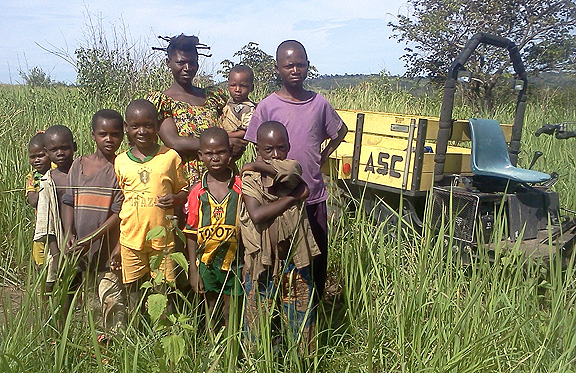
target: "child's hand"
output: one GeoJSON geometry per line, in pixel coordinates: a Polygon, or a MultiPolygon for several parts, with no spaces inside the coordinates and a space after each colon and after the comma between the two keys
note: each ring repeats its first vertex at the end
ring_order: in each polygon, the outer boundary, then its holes
{"type": "Polygon", "coordinates": [[[66,255],[76,255],[83,256],[89,253],[90,246],[89,242],[85,242],[80,244],[76,243],[72,246],[67,248],[64,253],[66,255]]]}
{"type": "Polygon", "coordinates": [[[242,172],[247,171],[252,171],[259,172],[263,174],[268,174],[274,177],[277,173],[277,171],[269,164],[257,159],[255,162],[249,163],[244,165],[242,169],[242,172]]]}
{"type": "Polygon", "coordinates": [[[110,262],[109,262],[111,270],[116,271],[121,270],[121,261],[120,250],[120,246],[118,243],[110,255],[110,262]]]}
{"type": "Polygon", "coordinates": [[[174,207],[175,201],[175,195],[173,194],[167,194],[164,196],[160,196],[158,197],[158,201],[155,206],[162,208],[163,209],[170,209],[174,207]]]}
{"type": "Polygon", "coordinates": [[[82,240],[78,240],[74,235],[69,235],[69,236],[66,242],[64,251],[64,255],[69,255],[78,254],[81,256],[86,255],[88,250],[90,246],[88,242],[81,243],[77,243],[82,240]]]}
{"type": "Polygon", "coordinates": [[[235,158],[240,157],[246,149],[247,141],[241,138],[229,137],[229,142],[231,150],[232,157],[235,158]]]}
{"type": "Polygon", "coordinates": [[[65,252],[67,253],[73,249],[76,244],[77,241],[75,236],[73,235],[75,234],[69,234],[66,241],[65,246],[65,252]]]}
{"type": "Polygon", "coordinates": [[[302,181],[290,194],[291,196],[300,201],[302,200],[306,200],[307,197],[308,199],[309,193],[309,189],[306,183],[302,181]]]}

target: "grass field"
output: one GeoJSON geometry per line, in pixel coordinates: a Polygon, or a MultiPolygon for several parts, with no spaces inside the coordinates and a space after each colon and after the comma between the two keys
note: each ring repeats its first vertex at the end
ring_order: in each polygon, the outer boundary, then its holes
{"type": "MultiPolygon", "coordinates": [[[[343,215],[331,222],[330,267],[332,291],[319,310],[317,352],[311,357],[302,357],[294,345],[278,350],[267,340],[248,351],[238,327],[219,335],[204,331],[194,302],[182,306],[182,316],[167,328],[160,328],[157,324],[141,329],[129,327],[126,334],[104,347],[96,341],[90,312],[74,312],[65,327],[56,327],[61,304],[56,296],[48,305],[38,299],[40,275],[31,262],[31,242],[34,214],[25,201],[23,189],[25,175],[29,172],[26,149],[27,140],[38,130],[54,124],[64,124],[72,129],[82,155],[93,151],[89,128],[90,117],[99,108],[77,88],[36,89],[4,86],[0,88],[0,281],[3,290],[0,307],[0,371],[67,372],[253,371],[266,372],[322,371],[327,372],[443,371],[460,372],[512,371],[525,372],[576,372],[576,286],[573,263],[562,273],[554,261],[549,269],[524,263],[516,251],[499,252],[496,264],[490,265],[483,261],[467,267],[456,264],[441,240],[425,229],[422,235],[402,230],[393,241],[382,226],[373,226],[361,212],[353,216],[343,215]],[[183,337],[182,356],[176,364],[163,351],[161,342],[169,334],[183,337]]],[[[529,103],[523,139],[520,164],[526,165],[535,149],[545,153],[535,168],[546,172],[557,171],[561,180],[556,186],[564,206],[576,209],[576,184],[574,140],[563,141],[543,136],[536,138],[531,133],[542,124],[576,120],[574,97],[563,93],[542,93],[529,103]]],[[[415,97],[369,84],[355,88],[334,90],[325,94],[335,107],[431,115],[439,115],[439,97],[415,97]]],[[[514,106],[503,104],[498,107],[496,119],[511,123],[514,106]]],[[[456,110],[455,116],[464,118],[475,114],[469,106],[456,110]]]]}

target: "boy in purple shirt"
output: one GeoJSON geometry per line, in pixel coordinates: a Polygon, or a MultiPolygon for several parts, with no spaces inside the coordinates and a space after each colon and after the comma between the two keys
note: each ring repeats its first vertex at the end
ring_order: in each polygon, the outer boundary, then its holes
{"type": "Polygon", "coordinates": [[[282,88],[261,101],[256,108],[245,135],[245,139],[254,143],[259,125],[268,121],[278,121],[284,124],[289,134],[291,147],[287,158],[297,160],[302,166],[302,176],[308,185],[310,195],[307,200],[307,212],[314,237],[322,254],[314,258],[313,267],[314,282],[319,296],[323,294],[326,277],[328,236],[326,204],[327,196],[321,171],[321,166],[340,143],[349,130],[327,100],[315,92],[304,89],[303,84],[308,72],[309,63],[304,46],[296,40],[286,40],[277,47],[275,69],[282,81],[282,88]],[[328,145],[321,151],[321,145],[326,139],[330,139],[328,145]]]}

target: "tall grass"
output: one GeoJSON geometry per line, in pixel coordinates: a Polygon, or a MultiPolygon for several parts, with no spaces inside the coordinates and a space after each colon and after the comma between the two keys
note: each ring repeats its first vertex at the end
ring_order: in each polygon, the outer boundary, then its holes
{"type": "MultiPolygon", "coordinates": [[[[38,297],[42,277],[31,261],[31,239],[33,227],[33,210],[26,205],[23,190],[24,177],[29,170],[26,154],[26,142],[36,131],[57,123],[69,126],[74,133],[81,155],[93,151],[89,127],[90,116],[99,108],[82,97],[77,89],[31,89],[23,87],[1,87],[0,92],[0,237],[7,237],[0,241],[0,282],[22,298],[13,304],[5,297],[0,304],[0,370],[45,372],[236,371],[324,371],[328,372],[437,371],[472,372],[497,371],[574,371],[576,355],[576,286],[572,259],[564,272],[554,257],[549,268],[528,263],[514,250],[496,251],[496,263],[490,265],[481,246],[479,259],[469,266],[459,265],[451,249],[450,233],[454,228],[448,216],[439,236],[448,235],[446,242],[427,228],[420,234],[402,228],[392,233],[370,221],[370,213],[357,204],[355,215],[341,214],[330,223],[330,256],[331,290],[319,308],[317,350],[312,357],[301,357],[295,344],[278,349],[266,338],[250,350],[238,325],[226,332],[207,332],[199,313],[203,306],[193,301],[182,306],[181,312],[190,319],[172,328],[186,340],[184,356],[177,365],[170,364],[159,345],[166,332],[147,325],[139,329],[131,327],[108,346],[95,342],[95,327],[90,312],[73,309],[67,325],[59,326],[60,303],[56,299],[47,304],[38,297]]],[[[574,206],[573,154],[570,141],[561,141],[546,137],[535,138],[529,134],[542,124],[576,119],[574,109],[559,102],[550,94],[530,103],[524,135],[521,163],[525,165],[534,149],[542,149],[545,158],[536,164],[539,170],[560,172],[562,181],[558,185],[564,205],[574,206]]],[[[439,109],[438,97],[415,98],[401,92],[365,87],[334,92],[327,95],[336,107],[436,115],[439,109]]],[[[511,105],[503,105],[497,113],[499,121],[510,122],[513,114],[511,105]]],[[[463,107],[457,116],[463,117],[475,115],[463,107]]]]}

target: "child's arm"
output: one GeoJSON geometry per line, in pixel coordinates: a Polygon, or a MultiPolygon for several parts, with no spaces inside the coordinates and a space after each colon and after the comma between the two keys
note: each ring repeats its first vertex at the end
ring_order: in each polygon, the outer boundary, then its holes
{"type": "Polygon", "coordinates": [[[272,165],[260,160],[256,160],[255,162],[245,164],[242,169],[241,173],[244,173],[246,171],[253,171],[267,174],[273,177],[277,174],[277,172],[272,165]]]}
{"type": "Polygon", "coordinates": [[[196,253],[198,246],[195,235],[186,232],[187,241],[187,245],[189,256],[189,281],[192,288],[194,292],[199,293],[204,293],[204,287],[203,282],[199,274],[198,267],[196,263],[196,253]]]}
{"type": "Polygon", "coordinates": [[[182,156],[190,156],[197,159],[199,147],[199,139],[190,135],[189,137],[179,135],[174,121],[171,117],[167,117],[162,122],[159,128],[158,133],[161,139],[166,146],[175,150],[182,156]]]}
{"type": "Polygon", "coordinates": [[[62,224],[66,240],[64,253],[75,245],[75,239],[73,230],[74,212],[74,207],[66,203],[62,203],[62,224]]]}
{"type": "Polygon", "coordinates": [[[348,131],[347,127],[343,122],[342,126],[338,132],[338,137],[335,139],[331,139],[327,145],[324,149],[321,154],[321,165],[322,165],[327,161],[329,157],[334,151],[342,141],[346,135],[348,131]]]}
{"type": "MultiPolygon", "coordinates": [[[[235,131],[229,132],[228,133],[229,138],[243,139],[246,131],[240,129],[235,131]]],[[[248,143],[245,141],[244,139],[244,143],[248,143]]]]}
{"type": "Polygon", "coordinates": [[[40,180],[34,178],[34,177],[30,172],[27,176],[25,191],[27,198],[28,202],[32,207],[36,209],[38,204],[39,192],[38,194],[40,180]]]}
{"type": "Polygon", "coordinates": [[[244,194],[243,196],[246,207],[250,217],[254,224],[258,224],[270,222],[281,215],[293,205],[299,201],[304,200],[309,196],[309,190],[305,182],[303,182],[288,195],[270,203],[261,204],[256,198],[244,194]]]}
{"type": "Polygon", "coordinates": [[[245,130],[238,130],[233,132],[228,133],[229,137],[229,142],[231,150],[232,156],[234,158],[238,158],[242,155],[246,148],[248,141],[244,140],[245,130]]]}
{"type": "Polygon", "coordinates": [[[31,191],[27,193],[28,204],[29,203],[33,208],[37,208],[38,200],[38,192],[32,191],[31,191]]]}
{"type": "Polygon", "coordinates": [[[92,241],[95,241],[100,239],[112,229],[119,226],[120,221],[118,213],[113,213],[99,228],[84,237],[78,238],[75,243],[75,250],[85,250],[89,248],[92,241]]]}
{"type": "Polygon", "coordinates": [[[118,242],[113,250],[110,255],[110,269],[114,271],[122,270],[121,269],[121,261],[120,246],[120,242],[118,242]]]}
{"type": "Polygon", "coordinates": [[[181,204],[185,202],[188,194],[187,190],[182,190],[176,194],[167,194],[163,196],[158,196],[158,201],[156,205],[157,206],[163,209],[170,209],[181,204]]]}

